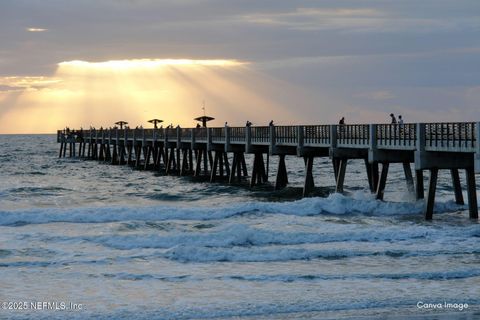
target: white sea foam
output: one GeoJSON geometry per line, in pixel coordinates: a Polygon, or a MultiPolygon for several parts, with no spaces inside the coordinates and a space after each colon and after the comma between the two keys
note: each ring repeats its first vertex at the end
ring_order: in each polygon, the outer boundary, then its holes
{"type": "MultiPolygon", "coordinates": [[[[421,214],[424,206],[423,202],[405,203],[377,201],[367,197],[362,198],[357,195],[353,198],[338,194],[332,194],[325,198],[305,198],[297,201],[287,202],[251,202],[232,204],[228,206],[187,208],[171,206],[138,207],[88,207],[66,208],[39,208],[24,210],[0,211],[0,225],[15,225],[58,222],[93,223],[136,220],[141,221],[186,220],[210,220],[223,219],[238,215],[255,212],[266,214],[281,214],[303,216],[326,214],[341,215],[354,214],[377,215],[381,216],[411,214],[421,214]]],[[[457,205],[452,201],[436,203],[435,212],[450,212],[460,210],[465,208],[457,205]]]]}
{"type": "Polygon", "coordinates": [[[420,225],[409,225],[407,229],[404,224],[397,226],[367,226],[356,226],[323,222],[317,232],[287,232],[279,230],[265,230],[241,224],[235,224],[219,230],[209,229],[209,232],[182,232],[174,231],[163,235],[151,234],[142,234],[126,235],[118,234],[87,237],[79,237],[80,241],[90,241],[118,249],[127,250],[141,248],[161,248],[168,249],[179,245],[184,246],[229,248],[235,246],[240,246],[297,245],[352,241],[363,242],[400,241],[416,242],[420,239],[432,241],[441,241],[446,238],[457,238],[462,239],[466,236],[475,236],[478,232],[477,226],[456,228],[452,227],[447,230],[435,229],[420,225]]]}

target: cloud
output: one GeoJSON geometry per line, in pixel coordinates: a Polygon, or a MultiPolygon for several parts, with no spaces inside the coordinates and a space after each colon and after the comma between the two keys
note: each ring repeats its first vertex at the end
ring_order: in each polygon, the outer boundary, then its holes
{"type": "Polygon", "coordinates": [[[380,101],[384,101],[393,99],[396,97],[391,91],[385,90],[378,90],[380,91],[375,91],[360,93],[356,95],[357,97],[370,99],[371,100],[380,101]]]}
{"type": "Polygon", "coordinates": [[[40,28],[27,28],[25,29],[29,32],[43,32],[48,31],[48,29],[40,28]]]}
{"type": "Polygon", "coordinates": [[[247,22],[275,27],[284,27],[296,30],[317,30],[340,29],[374,28],[384,25],[386,14],[379,10],[372,8],[298,8],[294,10],[286,12],[256,13],[242,16],[241,19],[247,22]]]}
{"type": "Polygon", "coordinates": [[[8,77],[0,77],[0,91],[18,91],[32,89],[36,89],[34,90],[46,88],[60,82],[62,80],[54,77],[36,76],[12,76],[8,77]]]}

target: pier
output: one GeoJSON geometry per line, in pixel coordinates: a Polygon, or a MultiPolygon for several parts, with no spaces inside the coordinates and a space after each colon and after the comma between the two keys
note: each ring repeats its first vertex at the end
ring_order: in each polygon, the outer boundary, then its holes
{"type": "Polygon", "coordinates": [[[202,176],[208,176],[211,182],[223,179],[231,183],[248,179],[251,186],[268,182],[269,157],[278,156],[278,166],[276,173],[275,189],[282,189],[289,183],[285,160],[286,155],[303,158],[306,170],[302,195],[309,196],[315,185],[313,174],[315,157],[327,157],[331,159],[335,177],[337,192],[343,192],[345,176],[349,159],[363,159],[365,166],[365,183],[378,200],[383,200],[390,164],[398,163],[403,166],[406,181],[409,191],[415,194],[416,199],[425,199],[424,216],[429,221],[433,216],[438,170],[450,170],[456,204],[464,204],[462,189],[460,182],[460,169],[465,171],[470,219],[478,219],[478,210],[475,175],[480,172],[480,122],[454,123],[374,124],[330,125],[262,126],[195,128],[122,129],[80,130],[72,131],[58,130],[57,141],[60,145],[59,157],[75,157],[102,161],[117,165],[129,165],[138,168],[162,171],[166,174],[202,176]],[[249,172],[245,158],[245,153],[254,155],[249,172]],[[429,175],[425,194],[424,173],[429,175]],[[227,154],[233,155],[231,163],[227,154]]]}

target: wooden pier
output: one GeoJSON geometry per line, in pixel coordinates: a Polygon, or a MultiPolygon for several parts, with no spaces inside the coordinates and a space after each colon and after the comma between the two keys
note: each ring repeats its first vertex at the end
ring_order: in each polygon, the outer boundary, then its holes
{"type": "Polygon", "coordinates": [[[419,199],[425,198],[425,219],[432,220],[438,170],[450,170],[456,203],[464,203],[458,170],[465,170],[470,218],[478,220],[478,211],[475,174],[480,172],[480,122],[457,123],[373,124],[333,125],[262,126],[198,128],[120,129],[68,131],[58,130],[57,141],[60,145],[60,157],[70,156],[103,161],[116,165],[129,165],[141,168],[163,171],[167,174],[206,176],[213,182],[222,178],[230,183],[249,178],[251,186],[268,182],[269,156],[279,157],[275,186],[278,190],[289,184],[285,160],[286,155],[302,157],[306,165],[303,193],[306,197],[314,188],[313,170],[315,157],[328,157],[332,160],[335,176],[337,192],[342,192],[349,159],[364,159],[366,172],[366,183],[377,199],[383,200],[390,163],[400,163],[403,167],[408,188],[419,199]],[[244,154],[253,154],[253,163],[249,176],[244,154]],[[424,171],[429,173],[426,197],[424,193],[424,171]],[[413,176],[411,166],[413,162],[415,172],[413,176]],[[231,164],[228,155],[233,154],[231,164]]]}

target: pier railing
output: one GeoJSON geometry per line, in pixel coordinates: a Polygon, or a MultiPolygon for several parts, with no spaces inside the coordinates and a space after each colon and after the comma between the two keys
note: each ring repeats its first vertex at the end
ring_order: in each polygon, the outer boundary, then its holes
{"type": "Polygon", "coordinates": [[[233,143],[240,143],[244,144],[246,140],[246,127],[230,127],[230,142],[233,143]]]}
{"type": "Polygon", "coordinates": [[[194,131],[195,137],[195,141],[198,142],[202,142],[206,143],[207,141],[207,128],[195,128],[194,131]]]}
{"type": "Polygon", "coordinates": [[[467,122],[463,123],[431,123],[425,124],[425,150],[446,151],[454,151],[475,152],[476,141],[475,132],[476,127],[474,122],[467,122]]]}
{"type": "Polygon", "coordinates": [[[376,132],[377,144],[378,148],[385,149],[394,149],[415,150],[416,146],[416,124],[412,124],[380,124],[376,125],[376,132]]]}
{"type": "Polygon", "coordinates": [[[262,127],[251,127],[251,142],[254,143],[265,144],[269,144],[270,142],[270,127],[268,126],[264,126],[262,127]]]}
{"type": "Polygon", "coordinates": [[[421,149],[427,151],[464,152],[476,152],[480,149],[477,142],[480,130],[476,122],[464,122],[460,123],[448,122],[449,123],[401,124],[382,124],[320,125],[286,126],[235,127],[193,128],[123,129],[57,130],[57,142],[77,142],[85,140],[89,141],[93,140],[99,143],[123,143],[135,141],[149,141],[192,142],[192,137],[196,143],[231,144],[275,145],[319,147],[356,148],[364,149],[369,148],[402,150],[411,151],[421,149]]]}
{"type": "Polygon", "coordinates": [[[331,130],[330,125],[308,125],[303,127],[304,141],[304,145],[309,146],[327,146],[331,145],[331,130]]]}
{"type": "Polygon", "coordinates": [[[225,143],[225,128],[219,127],[221,128],[211,128],[209,129],[211,133],[211,141],[214,143],[225,143]]]}
{"type": "Polygon", "coordinates": [[[342,147],[353,147],[351,146],[360,147],[364,147],[368,148],[370,140],[369,129],[369,125],[363,124],[354,124],[352,125],[337,125],[337,146],[342,147]]]}
{"type": "Polygon", "coordinates": [[[181,128],[180,133],[181,141],[188,142],[190,142],[192,137],[192,130],[195,130],[191,128],[181,128]]]}
{"type": "Polygon", "coordinates": [[[272,126],[273,129],[274,127],[276,145],[277,144],[284,145],[296,145],[298,142],[298,131],[296,126],[272,126]]]}

